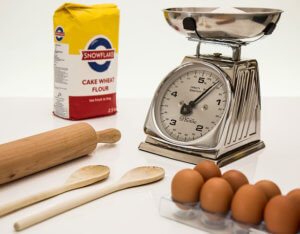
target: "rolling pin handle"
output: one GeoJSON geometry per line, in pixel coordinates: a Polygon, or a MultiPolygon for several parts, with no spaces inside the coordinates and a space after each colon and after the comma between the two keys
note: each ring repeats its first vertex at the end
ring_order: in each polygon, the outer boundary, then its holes
{"type": "Polygon", "coordinates": [[[100,131],[96,132],[97,136],[97,142],[100,143],[115,143],[120,140],[121,136],[121,135],[120,131],[114,128],[109,128],[111,129],[107,129],[100,131]]]}

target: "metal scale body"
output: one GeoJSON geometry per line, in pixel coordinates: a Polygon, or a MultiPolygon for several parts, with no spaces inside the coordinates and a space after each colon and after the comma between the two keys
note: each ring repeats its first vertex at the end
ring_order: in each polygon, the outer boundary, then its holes
{"type": "MultiPolygon", "coordinates": [[[[282,12],[281,10],[258,8],[238,8],[245,13],[214,13],[215,8],[170,8],[164,10],[164,16],[170,26],[185,36],[190,40],[198,42],[195,56],[186,56],[180,66],[176,68],[166,76],[157,89],[149,109],[144,126],[144,130],[147,135],[146,141],[140,144],[139,149],[145,151],[170,158],[195,164],[208,159],[214,161],[217,165],[222,166],[248,155],[265,147],[264,142],[260,139],[261,106],[258,65],[256,59],[241,59],[241,46],[245,45],[271,34],[274,30],[282,12]],[[176,110],[178,117],[170,120],[162,117],[157,113],[165,110],[158,107],[165,103],[164,99],[172,99],[177,97],[165,96],[171,87],[177,87],[184,82],[178,82],[179,79],[193,79],[191,72],[195,71],[195,78],[198,70],[212,75],[216,77],[213,83],[196,98],[196,102],[181,101],[176,110]],[[197,131],[192,135],[184,134],[193,138],[189,140],[184,139],[181,132],[174,128],[179,120],[188,119],[196,105],[200,105],[200,98],[202,103],[202,112],[198,110],[197,122],[193,120],[200,135],[196,135],[197,131]],[[212,43],[232,47],[232,57],[224,57],[217,53],[209,55],[201,55],[200,50],[203,43],[212,43]],[[214,126],[208,129],[205,135],[200,133],[205,130],[202,125],[197,125],[200,121],[209,122],[211,118],[203,113],[203,108],[217,108],[223,113],[218,115],[218,121],[213,122],[214,126]],[[216,107],[221,102],[213,103],[209,100],[205,101],[205,95],[216,95],[210,100],[218,98],[222,90],[225,95],[223,109],[216,107]],[[172,129],[178,137],[172,137],[172,133],[163,128],[172,129]],[[218,86],[219,93],[212,91],[218,86]],[[162,124],[166,119],[170,124],[162,124]],[[214,92],[215,94],[205,94],[214,92]]],[[[200,89],[202,84],[195,84],[196,88],[200,89]]]]}

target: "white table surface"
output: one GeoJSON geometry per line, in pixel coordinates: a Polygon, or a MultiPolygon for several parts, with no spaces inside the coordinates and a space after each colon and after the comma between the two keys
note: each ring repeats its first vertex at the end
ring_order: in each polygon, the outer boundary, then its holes
{"type": "MultiPolygon", "coordinates": [[[[117,192],[53,218],[23,231],[24,234],[28,233],[32,234],[39,233],[47,234],[60,233],[87,233],[91,234],[126,233],[136,234],[170,233],[174,234],[189,233],[203,233],[197,229],[163,218],[159,214],[159,201],[161,196],[170,194],[170,185],[173,175],[178,171],[184,168],[192,168],[193,165],[142,152],[137,149],[140,142],[144,140],[143,125],[150,101],[138,99],[118,99],[118,113],[113,116],[85,120],[97,130],[113,127],[118,128],[122,133],[122,138],[116,145],[99,145],[93,154],[19,180],[5,185],[0,186],[0,205],[39,191],[61,185],[73,171],[83,166],[91,164],[100,164],[109,166],[111,170],[110,177],[106,181],[84,188],[66,193],[6,216],[0,219],[0,234],[13,233],[13,223],[19,219],[53,205],[94,189],[99,188],[119,178],[127,171],[137,166],[146,165],[156,165],[164,168],[166,172],[164,180],[148,185],[117,192]]],[[[284,194],[300,185],[300,155],[299,151],[300,113],[300,98],[264,98],[262,104],[262,138],[266,144],[266,148],[247,157],[222,168],[222,172],[232,169],[241,170],[248,178],[251,183],[264,179],[270,179],[279,185],[284,194]]],[[[55,117],[51,114],[52,106],[52,100],[47,98],[0,98],[0,144],[13,140],[75,123],[55,117]]]]}

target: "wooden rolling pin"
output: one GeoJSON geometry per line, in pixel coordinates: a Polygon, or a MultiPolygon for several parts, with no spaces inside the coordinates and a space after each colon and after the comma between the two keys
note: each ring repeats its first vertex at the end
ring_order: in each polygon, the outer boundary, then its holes
{"type": "Polygon", "coordinates": [[[0,145],[0,185],[54,166],[58,165],[76,158],[90,154],[96,147],[98,143],[115,143],[120,139],[121,135],[117,129],[108,129],[96,132],[89,124],[83,122],[54,130],[14,141],[0,145]]]}

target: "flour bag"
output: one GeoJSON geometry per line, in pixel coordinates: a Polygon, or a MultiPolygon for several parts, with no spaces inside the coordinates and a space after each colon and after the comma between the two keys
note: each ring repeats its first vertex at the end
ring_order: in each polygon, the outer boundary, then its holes
{"type": "Polygon", "coordinates": [[[53,18],[54,24],[54,40],[55,44],[54,63],[54,114],[62,118],[76,120],[100,116],[109,115],[116,113],[116,87],[118,48],[119,20],[119,10],[115,4],[104,4],[88,6],[70,3],[66,3],[55,11],[53,18]]]}

